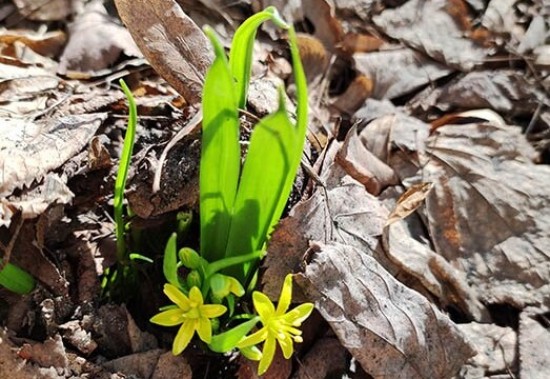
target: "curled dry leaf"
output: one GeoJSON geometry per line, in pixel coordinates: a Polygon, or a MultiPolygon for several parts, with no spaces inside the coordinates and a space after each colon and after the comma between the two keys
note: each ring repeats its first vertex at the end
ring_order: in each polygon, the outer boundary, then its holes
{"type": "Polygon", "coordinates": [[[467,74],[463,77],[444,86],[438,88],[433,91],[425,98],[411,101],[414,108],[420,106],[422,110],[434,107],[444,111],[455,109],[470,109],[489,108],[501,113],[513,116],[523,114],[531,116],[540,102],[544,102],[543,94],[531,80],[527,78],[522,71],[508,70],[494,70],[490,71],[476,71],[467,74]]]}
{"type": "MultiPolygon", "coordinates": [[[[387,9],[377,16],[373,17],[374,23],[391,37],[397,39],[418,50],[423,52],[434,60],[465,71],[469,71],[478,65],[482,64],[488,52],[465,35],[468,30],[469,24],[466,13],[467,7],[453,7],[455,2],[444,0],[425,1],[421,0],[410,0],[400,7],[393,9],[387,9]]],[[[418,66],[423,68],[424,64],[418,66]]]]}
{"type": "MultiPolygon", "coordinates": [[[[492,324],[468,323],[470,324],[459,324],[458,327],[473,344],[478,354],[471,358],[461,370],[459,377],[469,379],[489,377],[493,374],[501,372],[516,372],[518,363],[517,350],[517,334],[511,327],[503,327],[492,324]]],[[[531,376],[525,376],[525,378],[535,378],[531,376]]]]}
{"type": "Polygon", "coordinates": [[[191,104],[195,104],[200,101],[204,76],[213,59],[213,54],[208,40],[204,34],[191,18],[186,14],[176,0],[115,0],[119,14],[139,47],[153,68],[191,104]]]}
{"type": "Polygon", "coordinates": [[[490,303],[507,303],[521,308],[526,305],[550,299],[550,262],[548,250],[550,243],[550,199],[547,192],[550,187],[550,167],[532,164],[536,154],[518,128],[510,126],[496,126],[488,124],[444,125],[427,139],[426,163],[422,170],[424,180],[434,182],[434,188],[427,198],[426,205],[429,228],[436,251],[464,273],[483,301],[490,303]]]}
{"type": "Polygon", "coordinates": [[[519,330],[519,346],[520,378],[545,379],[550,373],[550,350],[541,347],[546,346],[550,338],[550,331],[548,327],[549,314],[548,307],[528,307],[522,311],[520,315],[519,330]]]}
{"type": "Polygon", "coordinates": [[[374,195],[378,195],[382,189],[392,184],[397,184],[397,177],[392,169],[386,164],[380,160],[366,148],[362,141],[356,124],[349,131],[343,144],[336,157],[338,162],[350,176],[364,185],[368,192],[374,195]]]}
{"type": "Polygon", "coordinates": [[[30,20],[43,21],[55,21],[65,19],[73,10],[73,6],[81,1],[61,0],[50,0],[46,1],[26,0],[13,0],[18,9],[19,13],[30,20]]]}
{"type": "Polygon", "coordinates": [[[423,205],[424,201],[433,187],[433,183],[422,183],[411,186],[407,190],[398,200],[396,207],[392,210],[386,223],[386,226],[405,218],[421,206],[423,205]]]}
{"type": "Polygon", "coordinates": [[[465,340],[458,328],[425,298],[401,284],[374,259],[364,252],[354,247],[334,243],[325,245],[318,245],[310,263],[306,266],[305,273],[297,277],[298,283],[315,304],[316,308],[331,326],[343,345],[347,348],[368,374],[375,378],[451,378],[467,359],[474,354],[474,350],[465,340]]]}
{"type": "Polygon", "coordinates": [[[141,54],[127,30],[118,24],[115,19],[109,16],[102,2],[92,1],[87,5],[85,9],[69,27],[70,37],[61,57],[58,72],[63,75],[74,75],[71,71],[82,73],[93,74],[108,67],[117,61],[122,53],[130,57],[141,57],[141,54]]]}
{"type": "Polygon", "coordinates": [[[451,69],[424,56],[408,48],[403,48],[399,49],[367,53],[357,53],[352,56],[357,70],[371,80],[373,84],[372,93],[372,97],[379,99],[385,98],[392,99],[409,93],[421,87],[445,76],[451,73],[451,69]]]}
{"type": "Polygon", "coordinates": [[[104,113],[70,116],[34,122],[15,119],[2,119],[3,127],[0,131],[0,171],[1,175],[0,188],[0,198],[9,195],[14,189],[29,186],[35,181],[45,176],[48,172],[57,168],[84,148],[103,121],[108,116],[104,113]]]}

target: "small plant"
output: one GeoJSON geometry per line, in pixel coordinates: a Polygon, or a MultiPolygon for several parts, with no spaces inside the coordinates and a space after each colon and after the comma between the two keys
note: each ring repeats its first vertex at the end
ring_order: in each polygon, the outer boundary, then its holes
{"type": "Polygon", "coordinates": [[[259,374],[265,373],[271,363],[278,343],[287,359],[293,354],[293,342],[301,342],[300,325],[313,311],[313,304],[307,302],[288,312],[291,301],[292,278],[289,274],[285,279],[277,309],[263,293],[256,291],[252,294],[255,313],[237,313],[238,299],[246,293],[245,288],[253,288],[259,262],[264,255],[269,235],[281,216],[290,193],[304,147],[307,125],[307,84],[299,56],[294,29],[282,20],[275,8],[269,7],[244,22],[235,33],[228,59],[220,42],[211,28],[203,29],[214,47],[215,59],[206,75],[203,92],[203,128],[200,167],[200,253],[188,248],[177,249],[177,232],[171,236],[166,245],[163,268],[167,282],[163,291],[173,303],[152,318],[151,322],[165,326],[181,325],[173,344],[173,354],[179,354],[184,350],[196,332],[212,351],[225,353],[237,348],[249,359],[259,360],[259,374]],[[288,31],[297,97],[296,124],[292,122],[285,107],[284,89],[279,89],[279,105],[277,111],[260,120],[252,132],[247,153],[241,168],[241,159],[239,110],[245,107],[252,60],[252,50],[257,28],[268,19],[288,31]],[[255,332],[251,332],[259,322],[263,326],[255,332]],[[263,352],[257,347],[263,343],[263,352]]]}

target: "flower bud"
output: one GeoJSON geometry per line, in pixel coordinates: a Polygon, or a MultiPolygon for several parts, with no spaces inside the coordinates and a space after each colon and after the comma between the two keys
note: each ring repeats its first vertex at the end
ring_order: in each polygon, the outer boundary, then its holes
{"type": "Polygon", "coordinates": [[[199,268],[202,262],[202,260],[199,254],[194,250],[190,248],[186,247],[185,247],[179,250],[179,256],[181,261],[184,266],[190,269],[195,270],[199,268]]]}
{"type": "Polygon", "coordinates": [[[201,288],[202,283],[202,279],[201,276],[197,270],[193,270],[188,274],[187,279],[187,284],[189,288],[196,287],[201,288]]]}

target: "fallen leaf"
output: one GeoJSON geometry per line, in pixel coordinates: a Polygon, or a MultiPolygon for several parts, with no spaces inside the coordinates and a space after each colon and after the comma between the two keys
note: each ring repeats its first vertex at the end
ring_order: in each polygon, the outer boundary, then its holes
{"type": "MultiPolygon", "coordinates": [[[[387,216],[387,210],[378,199],[366,191],[365,187],[347,174],[337,163],[332,163],[321,177],[327,187],[319,187],[310,198],[297,204],[292,210],[289,216],[274,233],[268,248],[268,253],[264,262],[266,269],[262,279],[263,291],[273,299],[277,299],[285,275],[299,269],[307,249],[307,241],[322,241],[326,243],[335,241],[363,248],[375,249],[378,244],[378,238],[382,233],[387,216]]],[[[328,162],[335,158],[328,156],[328,162]]]]}
{"type": "Polygon", "coordinates": [[[421,112],[433,107],[443,111],[458,109],[472,109],[489,108],[500,113],[512,116],[523,115],[531,116],[540,102],[545,102],[544,95],[534,82],[525,76],[524,72],[513,70],[492,70],[490,71],[477,71],[469,73],[460,78],[434,90],[427,96],[411,101],[411,106],[421,112]]]}
{"type": "Polygon", "coordinates": [[[357,53],[353,55],[353,60],[357,70],[371,80],[373,84],[372,97],[379,99],[387,98],[392,99],[412,92],[426,85],[451,73],[451,69],[424,56],[408,48],[400,48],[398,49],[367,53],[357,53]]]}
{"type": "Polygon", "coordinates": [[[418,209],[419,207],[423,205],[426,198],[433,187],[432,183],[423,183],[419,184],[416,184],[408,188],[399,198],[395,207],[390,214],[385,225],[389,225],[396,221],[404,219],[418,209]]]}
{"type": "Polygon", "coordinates": [[[401,284],[382,267],[379,263],[364,252],[354,247],[334,243],[315,247],[316,252],[307,266],[304,274],[297,277],[298,283],[315,304],[316,308],[331,326],[341,342],[350,352],[368,374],[375,378],[448,378],[453,376],[467,359],[473,355],[474,350],[464,339],[458,328],[444,315],[422,296],[401,284]]]}
{"type": "Polygon", "coordinates": [[[65,19],[73,10],[73,6],[81,1],[61,0],[49,0],[45,2],[33,0],[13,0],[18,9],[19,13],[28,19],[39,21],[55,21],[65,19]]]}
{"type": "MultiPolygon", "coordinates": [[[[489,52],[464,35],[463,25],[457,20],[449,8],[449,1],[443,0],[426,1],[422,0],[411,0],[397,8],[384,10],[380,15],[373,17],[374,23],[388,35],[403,42],[417,50],[421,51],[431,58],[448,66],[457,68],[463,71],[469,71],[483,63],[489,52]]],[[[423,68],[424,64],[419,64],[419,68],[423,68]]]]}
{"type": "MultiPolygon", "coordinates": [[[[477,355],[471,358],[461,370],[460,377],[469,379],[486,377],[490,377],[494,374],[505,372],[516,372],[518,363],[517,350],[517,334],[511,327],[503,327],[493,324],[468,323],[458,325],[459,330],[470,340],[475,348],[477,355]]],[[[525,378],[532,378],[530,375],[525,378]]]]}
{"type": "Polygon", "coordinates": [[[192,379],[192,371],[190,366],[186,358],[182,355],[178,356],[174,356],[171,352],[166,352],[161,354],[158,360],[153,374],[151,379],[192,379]]]}
{"type": "Polygon", "coordinates": [[[118,24],[116,20],[108,15],[103,3],[99,1],[91,1],[84,10],[69,27],[69,40],[60,58],[58,73],[62,75],[76,75],[72,72],[92,74],[109,67],[119,59],[122,53],[129,57],[138,57],[142,56],[127,30],[118,24]]]}
{"type": "Polygon", "coordinates": [[[161,349],[154,349],[145,352],[132,354],[115,359],[104,363],[103,367],[108,370],[114,372],[122,372],[126,375],[142,378],[151,378],[154,372],[160,357],[163,352],[161,349]]]}
{"type": "Polygon", "coordinates": [[[349,131],[343,144],[336,157],[337,161],[351,177],[363,184],[370,194],[377,195],[386,187],[393,184],[397,184],[397,177],[392,169],[385,163],[376,157],[373,153],[368,150],[363,142],[356,124],[349,131]]]}
{"type": "Polygon", "coordinates": [[[3,30],[0,33],[0,47],[4,55],[15,56],[6,51],[8,49],[12,50],[15,42],[20,42],[37,53],[44,56],[51,57],[57,55],[61,50],[66,41],[66,34],[61,31],[52,31],[44,33],[40,33],[29,31],[3,30]]]}
{"type": "Polygon", "coordinates": [[[141,0],[137,1],[121,0],[114,0],[123,21],[141,50],[154,69],[191,104],[196,104],[200,101],[204,76],[213,59],[213,54],[208,39],[192,19],[188,17],[175,0],[141,0]]]}
{"type": "Polygon", "coordinates": [[[520,367],[519,374],[521,378],[540,379],[546,378],[550,372],[550,354],[549,350],[545,348],[550,339],[549,320],[549,313],[547,307],[528,307],[520,313],[519,330],[519,355],[520,367]]]}
{"type": "Polygon", "coordinates": [[[336,338],[329,338],[325,337],[317,340],[313,346],[301,360],[301,364],[296,372],[291,379],[309,379],[315,377],[319,378],[344,377],[348,365],[347,360],[347,351],[336,338]]]}
{"type": "Polygon", "coordinates": [[[0,197],[4,197],[12,193],[13,189],[28,187],[35,181],[41,180],[48,172],[57,168],[85,147],[103,121],[108,116],[104,113],[69,116],[34,122],[15,119],[1,119],[3,127],[0,131],[0,197]]]}
{"type": "Polygon", "coordinates": [[[372,94],[374,85],[373,80],[362,74],[358,74],[352,81],[346,89],[344,93],[336,97],[333,101],[331,105],[334,108],[339,112],[350,115],[356,112],[372,94]]]}
{"type": "Polygon", "coordinates": [[[426,146],[426,163],[422,170],[423,180],[434,182],[434,187],[426,200],[426,207],[432,241],[438,253],[466,274],[471,286],[478,292],[481,300],[487,303],[507,303],[519,308],[541,301],[549,296],[550,261],[547,249],[550,242],[550,217],[547,211],[550,205],[547,189],[550,185],[550,167],[532,164],[536,154],[518,128],[510,126],[498,126],[487,124],[467,124],[463,125],[448,125],[438,128],[434,134],[428,138],[426,146]]]}

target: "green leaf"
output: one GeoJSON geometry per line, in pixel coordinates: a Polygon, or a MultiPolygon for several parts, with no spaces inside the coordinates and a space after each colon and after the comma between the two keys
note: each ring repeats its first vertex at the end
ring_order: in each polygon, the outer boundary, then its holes
{"type": "Polygon", "coordinates": [[[235,80],[236,92],[238,96],[237,104],[239,108],[244,109],[246,104],[247,93],[250,79],[252,60],[253,46],[257,30],[263,22],[269,20],[273,21],[276,25],[284,29],[289,27],[280,16],[275,7],[271,6],[247,19],[236,31],[234,35],[231,47],[229,60],[231,71],[235,80]]]}
{"type": "MultiPolygon", "coordinates": [[[[287,182],[294,179],[295,173],[293,169],[295,149],[297,145],[295,127],[290,121],[284,105],[284,96],[281,89],[280,94],[279,109],[274,113],[265,117],[255,126],[250,141],[249,150],[244,164],[235,205],[235,210],[225,253],[227,257],[250,253],[262,249],[272,226],[276,223],[281,215],[282,208],[279,212],[278,206],[283,198],[286,202],[289,194],[285,189],[287,182]]],[[[237,267],[233,267],[227,270],[228,274],[242,281],[248,277],[249,269],[254,266],[253,262],[237,267]]]]}
{"type": "Polygon", "coordinates": [[[169,283],[179,288],[181,288],[179,279],[178,275],[177,252],[177,248],[176,244],[177,240],[177,233],[172,233],[167,242],[164,253],[163,262],[163,272],[166,279],[169,283]]]}
{"type": "Polygon", "coordinates": [[[211,342],[208,346],[212,351],[220,353],[225,353],[230,351],[236,347],[237,343],[249,333],[259,320],[259,317],[255,317],[223,333],[213,336],[211,342]]]}
{"type": "Polygon", "coordinates": [[[125,262],[127,258],[126,255],[126,247],[124,231],[123,209],[124,193],[129,167],[134,145],[137,120],[137,108],[132,94],[124,81],[121,78],[119,82],[127,98],[129,105],[129,116],[127,130],[125,135],[123,148],[115,184],[114,195],[114,215],[116,230],[117,258],[119,262],[125,262]]]}
{"type": "MultiPolygon", "coordinates": [[[[0,272],[0,285],[6,288],[11,291],[21,295],[30,293],[34,288],[36,283],[32,276],[22,269],[8,262],[0,272]]],[[[0,264],[2,264],[2,260],[0,258],[0,264]]]]}
{"type": "Polygon", "coordinates": [[[224,50],[211,28],[205,28],[205,32],[212,42],[216,57],[206,76],[203,91],[203,124],[202,147],[200,166],[200,227],[201,231],[200,242],[201,256],[210,262],[215,261],[223,257],[231,220],[231,214],[236,194],[240,170],[239,124],[236,99],[234,94],[235,88],[224,50]]]}
{"type": "Polygon", "coordinates": [[[142,255],[138,253],[130,253],[129,256],[130,260],[134,261],[139,260],[149,263],[154,263],[154,261],[150,258],[146,256],[142,255]]]}

